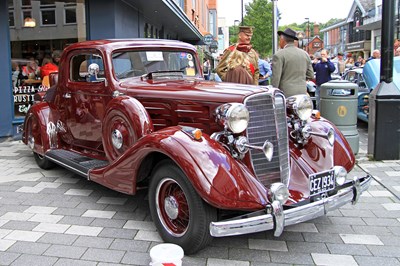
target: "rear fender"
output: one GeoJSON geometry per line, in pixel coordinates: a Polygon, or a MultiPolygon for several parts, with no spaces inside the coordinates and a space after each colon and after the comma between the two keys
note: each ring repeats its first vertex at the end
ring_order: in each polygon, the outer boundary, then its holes
{"type": "Polygon", "coordinates": [[[35,146],[31,147],[34,152],[43,155],[49,148],[57,146],[57,133],[56,126],[57,116],[52,111],[52,109],[48,103],[44,102],[41,102],[36,104],[32,105],[25,117],[23,129],[22,140],[24,143],[28,145],[29,136],[34,136],[36,140],[34,145],[35,146]]]}
{"type": "Polygon", "coordinates": [[[123,190],[127,193],[136,193],[136,178],[140,165],[149,154],[156,153],[160,153],[169,158],[178,165],[188,178],[201,197],[210,204],[218,208],[225,209],[231,209],[233,208],[247,210],[258,209],[263,208],[268,201],[266,188],[262,186],[244,164],[236,160],[217,142],[204,133],[201,140],[197,141],[181,130],[181,127],[170,127],[145,136],[138,141],[130,149],[114,162],[103,170],[99,169],[90,172],[90,178],[95,181],[116,189],[123,190]]]}

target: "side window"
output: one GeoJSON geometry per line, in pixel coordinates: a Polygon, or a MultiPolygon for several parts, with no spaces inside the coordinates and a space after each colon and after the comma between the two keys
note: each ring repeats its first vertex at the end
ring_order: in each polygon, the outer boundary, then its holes
{"type": "Polygon", "coordinates": [[[91,53],[91,54],[85,53],[87,54],[82,54],[76,55],[72,57],[71,62],[70,80],[76,82],[87,82],[100,81],[105,79],[104,65],[101,55],[91,53]],[[89,75],[88,69],[91,64],[95,64],[99,67],[99,71],[96,77],[89,75]]]}

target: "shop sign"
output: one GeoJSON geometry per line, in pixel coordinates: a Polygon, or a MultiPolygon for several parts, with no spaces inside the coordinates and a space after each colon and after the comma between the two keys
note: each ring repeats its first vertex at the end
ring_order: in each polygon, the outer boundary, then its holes
{"type": "Polygon", "coordinates": [[[346,46],[346,50],[362,49],[364,48],[364,43],[359,43],[357,44],[347,44],[346,46]]]}
{"type": "Polygon", "coordinates": [[[203,36],[203,41],[206,45],[210,45],[212,43],[213,39],[213,35],[209,34],[203,36]]]}

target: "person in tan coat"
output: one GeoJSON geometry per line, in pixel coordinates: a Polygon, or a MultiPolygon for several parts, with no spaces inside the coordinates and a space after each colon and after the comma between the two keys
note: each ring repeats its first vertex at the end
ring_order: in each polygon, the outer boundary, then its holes
{"type": "Polygon", "coordinates": [[[258,63],[258,56],[255,50],[253,49],[251,44],[250,44],[253,33],[253,28],[248,26],[240,26],[239,29],[238,39],[238,43],[229,47],[225,50],[217,67],[216,71],[220,78],[225,82],[229,82],[245,84],[251,84],[258,85],[259,74],[258,63]]]}
{"type": "Polygon", "coordinates": [[[288,97],[298,94],[307,94],[306,83],[307,79],[314,79],[314,73],[309,55],[303,50],[294,45],[294,41],[298,39],[294,30],[288,28],[283,31],[278,31],[279,39],[280,37],[279,44],[281,49],[276,52],[273,56],[272,63],[272,86],[278,88],[283,91],[285,96],[288,97]]]}

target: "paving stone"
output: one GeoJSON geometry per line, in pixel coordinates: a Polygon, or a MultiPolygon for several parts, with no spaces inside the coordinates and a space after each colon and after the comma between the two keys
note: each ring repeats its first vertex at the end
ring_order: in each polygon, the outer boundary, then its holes
{"type": "Polygon", "coordinates": [[[149,241],[141,241],[131,240],[119,239],[115,239],[112,243],[109,249],[120,250],[130,251],[139,252],[145,252],[149,250],[149,247],[151,242],[149,241]]]}
{"type": "Polygon", "coordinates": [[[327,246],[330,252],[330,253],[334,254],[349,255],[363,255],[367,256],[371,255],[371,253],[366,246],[362,245],[350,244],[336,244],[328,243],[327,246]]]}
{"type": "Polygon", "coordinates": [[[400,261],[398,259],[394,258],[381,257],[363,256],[354,256],[355,260],[357,261],[358,265],[363,266],[372,266],[370,265],[379,266],[393,266],[400,265],[400,261]]]}
{"type": "Polygon", "coordinates": [[[138,231],[134,238],[136,240],[141,240],[157,242],[163,242],[160,235],[155,231],[151,231],[142,230],[138,231]]]}
{"type": "MultiPolygon", "coordinates": [[[[121,263],[126,264],[145,265],[150,265],[151,259],[149,255],[150,254],[145,253],[135,252],[126,252],[121,261],[121,263]]],[[[184,265],[189,265],[191,266],[195,264],[181,264],[184,265]]]]}
{"type": "Polygon", "coordinates": [[[331,224],[316,224],[316,226],[319,232],[322,233],[354,233],[353,227],[349,225],[331,224]]]}
{"type": "Polygon", "coordinates": [[[57,257],[66,258],[70,258],[74,259],[81,258],[87,249],[86,247],[67,246],[65,245],[52,245],[45,251],[44,255],[57,257]]]}
{"type": "Polygon", "coordinates": [[[131,229],[144,230],[155,231],[156,229],[156,228],[153,222],[142,221],[138,221],[131,220],[127,221],[123,227],[125,229],[131,229]]]}
{"type": "Polygon", "coordinates": [[[129,199],[125,198],[109,197],[101,197],[96,203],[102,204],[119,205],[124,205],[127,201],[129,199]]]}
{"type": "Polygon", "coordinates": [[[44,243],[54,244],[65,245],[71,245],[79,237],[76,235],[69,235],[57,233],[46,233],[45,235],[40,238],[37,242],[44,243]]]}
{"type": "Polygon", "coordinates": [[[330,265],[334,266],[341,265],[345,265],[352,266],[352,265],[356,266],[358,265],[354,258],[351,256],[347,255],[343,255],[323,254],[313,253],[311,255],[316,265],[330,265]]]}
{"type": "Polygon", "coordinates": [[[400,257],[400,251],[399,247],[395,246],[375,246],[369,245],[368,248],[374,256],[389,257],[400,257]]]}
{"type": "Polygon", "coordinates": [[[100,234],[100,232],[104,229],[101,227],[81,226],[77,225],[71,225],[65,233],[68,234],[80,235],[89,236],[96,236],[100,234]]]}
{"type": "Polygon", "coordinates": [[[0,265],[9,265],[18,258],[18,257],[22,255],[18,253],[9,252],[10,251],[6,252],[0,252],[0,265]]]}
{"type": "Polygon", "coordinates": [[[359,234],[367,234],[365,233],[376,235],[387,235],[391,234],[391,232],[388,227],[376,226],[366,225],[368,226],[353,226],[354,233],[359,234]]]}
{"type": "Polygon", "coordinates": [[[262,250],[279,251],[288,251],[288,248],[285,241],[264,240],[258,239],[249,239],[249,248],[252,249],[262,250]]]}
{"type": "Polygon", "coordinates": [[[249,262],[245,261],[236,260],[236,261],[231,260],[227,260],[214,258],[211,258],[207,260],[207,265],[210,266],[223,266],[227,265],[238,266],[249,266],[250,264],[249,262]]]}
{"type": "Polygon", "coordinates": [[[315,253],[329,253],[329,252],[325,244],[319,243],[298,242],[296,242],[286,241],[288,242],[286,242],[289,252],[304,253],[310,253],[308,254],[315,253]]]}
{"type": "Polygon", "coordinates": [[[349,234],[340,234],[340,236],[345,244],[353,244],[372,245],[383,245],[383,244],[377,235],[369,235],[349,234]]]}
{"type": "Polygon", "coordinates": [[[44,188],[36,187],[22,187],[17,190],[16,191],[16,192],[25,193],[36,193],[36,194],[42,191],[43,189],[44,188]]]}
{"type": "Polygon", "coordinates": [[[0,229],[0,239],[7,235],[11,232],[12,232],[12,230],[6,229],[0,229]]]}
{"type": "Polygon", "coordinates": [[[229,251],[229,259],[237,260],[254,262],[255,261],[263,262],[265,263],[270,262],[270,258],[269,253],[268,251],[253,250],[238,248],[230,248],[229,251]]]}
{"type": "Polygon", "coordinates": [[[372,211],[370,210],[357,210],[351,209],[353,210],[344,209],[340,209],[340,212],[346,217],[361,217],[359,218],[368,217],[376,217],[372,211]]]}
{"type": "Polygon", "coordinates": [[[400,211],[400,204],[398,203],[385,203],[387,204],[382,204],[382,205],[386,210],[391,211],[400,211]]]}
{"type": "Polygon", "coordinates": [[[85,211],[85,210],[73,208],[57,208],[59,209],[55,210],[53,214],[56,215],[73,216],[78,216],[80,217],[85,211]]]}
{"type": "Polygon", "coordinates": [[[249,236],[240,236],[236,237],[222,237],[214,238],[211,244],[212,246],[221,247],[228,247],[248,249],[248,240],[249,236]]]}
{"type": "Polygon", "coordinates": [[[26,242],[20,241],[18,242],[17,242],[8,249],[8,251],[24,254],[33,254],[40,255],[44,253],[50,246],[50,244],[38,243],[30,242],[26,242]]]}
{"type": "Polygon", "coordinates": [[[17,258],[12,264],[14,266],[21,266],[32,265],[33,261],[35,266],[49,266],[54,265],[58,258],[53,257],[49,257],[41,255],[22,254],[22,255],[17,258]]]}
{"type": "Polygon", "coordinates": [[[13,240],[22,241],[36,242],[38,239],[44,235],[44,233],[39,232],[35,232],[19,230],[15,230],[11,232],[6,236],[3,239],[13,240]]]}
{"type": "Polygon", "coordinates": [[[94,219],[92,223],[90,223],[90,226],[97,226],[111,228],[123,228],[123,227],[126,222],[125,220],[107,219],[94,219]]]}
{"type": "Polygon", "coordinates": [[[295,265],[306,264],[310,265],[314,263],[310,254],[306,254],[290,252],[291,253],[285,252],[270,251],[271,262],[274,263],[297,264],[295,265]]]}
{"type": "Polygon", "coordinates": [[[371,190],[367,191],[374,197],[394,197],[393,194],[392,194],[388,191],[369,191],[371,190]]]}
{"type": "Polygon", "coordinates": [[[77,189],[71,189],[69,190],[64,193],[65,195],[80,196],[89,196],[93,191],[93,190],[77,189]]]}
{"type": "Polygon", "coordinates": [[[23,212],[25,213],[42,214],[50,214],[54,212],[57,208],[56,207],[38,206],[32,206],[30,207],[23,212]]]}
{"type": "Polygon", "coordinates": [[[363,218],[363,219],[366,223],[366,224],[374,226],[400,226],[400,223],[395,219],[385,218],[379,217],[381,218],[363,218]]]}
{"type": "Polygon", "coordinates": [[[41,223],[31,230],[41,232],[58,233],[62,233],[66,232],[71,225],[63,224],[45,223],[41,223]]]}
{"type": "Polygon", "coordinates": [[[78,246],[95,248],[99,248],[106,249],[110,247],[111,243],[113,243],[114,239],[110,238],[99,237],[83,236],[79,236],[77,240],[73,243],[74,246],[78,246]]]}
{"type": "Polygon", "coordinates": [[[105,249],[89,248],[82,257],[82,259],[87,260],[91,260],[104,262],[119,263],[122,259],[125,254],[125,252],[124,251],[110,250],[105,249]]]}
{"type": "Polygon", "coordinates": [[[362,219],[358,217],[330,217],[329,219],[331,220],[333,224],[351,225],[364,225],[366,224],[363,219],[362,219]]]}
{"type": "MultiPolygon", "coordinates": [[[[15,244],[16,242],[17,241],[13,240],[0,239],[0,251],[4,251],[8,250],[11,246],[15,244]]],[[[1,253],[0,255],[1,257],[1,253]]]]}
{"type": "Polygon", "coordinates": [[[302,223],[298,224],[292,225],[285,227],[284,231],[300,232],[318,232],[318,231],[314,223],[302,223]]]}
{"type": "MultiPolygon", "coordinates": [[[[100,204],[93,202],[80,202],[76,207],[76,208],[88,210],[95,210],[104,211],[104,209],[108,206],[105,204],[100,204]]],[[[113,212],[115,212],[114,210],[113,212]]]]}
{"type": "Polygon", "coordinates": [[[39,224],[37,222],[23,221],[9,221],[8,223],[2,226],[3,229],[20,230],[25,230],[29,231],[31,230],[39,224]]]}
{"type": "Polygon", "coordinates": [[[37,222],[56,223],[60,221],[64,216],[60,215],[42,214],[35,214],[35,215],[28,220],[28,221],[37,222]]]}
{"type": "Polygon", "coordinates": [[[0,217],[0,219],[5,220],[23,221],[26,221],[31,218],[35,214],[27,213],[12,212],[8,212],[6,213],[0,217]]]}
{"type": "Polygon", "coordinates": [[[93,261],[86,261],[73,259],[61,258],[53,265],[56,266],[72,266],[70,265],[77,266],[96,266],[97,264],[97,262],[93,261]]]}
{"type": "Polygon", "coordinates": [[[84,217],[88,217],[101,218],[105,218],[110,219],[114,216],[116,212],[110,211],[92,210],[87,210],[86,212],[81,215],[84,217]]]}
{"type": "Polygon", "coordinates": [[[87,226],[91,225],[94,219],[95,218],[81,217],[67,216],[63,218],[57,223],[61,224],[65,224],[83,226],[87,226]]]}

